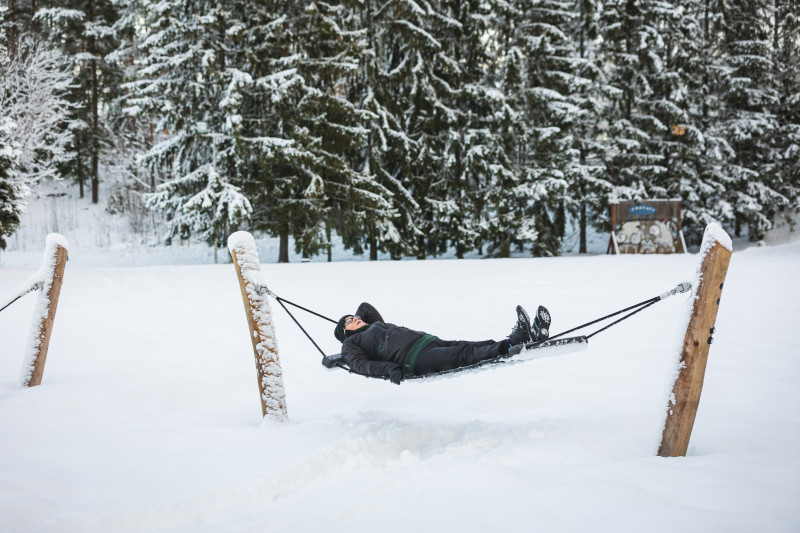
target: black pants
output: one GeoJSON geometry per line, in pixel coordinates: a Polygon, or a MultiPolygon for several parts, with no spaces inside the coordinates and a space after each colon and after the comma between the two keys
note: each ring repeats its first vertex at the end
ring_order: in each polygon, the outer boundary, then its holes
{"type": "Polygon", "coordinates": [[[416,361],[415,368],[415,375],[422,375],[471,365],[489,359],[497,357],[501,352],[503,341],[498,342],[491,340],[475,342],[465,341],[448,341],[436,339],[422,351],[416,361]]]}

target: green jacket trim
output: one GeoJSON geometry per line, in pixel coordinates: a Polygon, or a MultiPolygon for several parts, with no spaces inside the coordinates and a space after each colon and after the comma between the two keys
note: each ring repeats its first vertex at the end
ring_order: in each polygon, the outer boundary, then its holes
{"type": "Polygon", "coordinates": [[[416,361],[421,352],[432,342],[437,339],[437,337],[429,334],[425,334],[414,342],[407,353],[405,357],[402,365],[404,377],[408,378],[415,375],[414,373],[416,361]]]}

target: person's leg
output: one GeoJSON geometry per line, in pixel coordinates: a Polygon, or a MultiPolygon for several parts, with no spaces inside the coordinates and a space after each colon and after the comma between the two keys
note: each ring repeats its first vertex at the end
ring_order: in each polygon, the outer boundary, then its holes
{"type": "Polygon", "coordinates": [[[500,354],[503,343],[491,340],[475,342],[463,341],[446,341],[436,340],[423,350],[416,362],[415,369],[415,375],[421,375],[468,366],[490,359],[495,358],[500,354]]]}

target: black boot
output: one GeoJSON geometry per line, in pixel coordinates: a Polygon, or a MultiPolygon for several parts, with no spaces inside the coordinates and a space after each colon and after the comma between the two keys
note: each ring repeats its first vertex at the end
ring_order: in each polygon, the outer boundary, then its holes
{"type": "Polygon", "coordinates": [[[537,310],[537,312],[532,325],[532,332],[536,342],[541,342],[549,338],[549,329],[551,322],[551,317],[549,312],[545,307],[540,305],[537,310]]]}
{"type": "Polygon", "coordinates": [[[521,306],[517,306],[516,309],[518,317],[517,323],[514,326],[511,333],[508,338],[509,345],[514,346],[528,343],[533,340],[530,325],[530,319],[528,314],[521,306]]]}

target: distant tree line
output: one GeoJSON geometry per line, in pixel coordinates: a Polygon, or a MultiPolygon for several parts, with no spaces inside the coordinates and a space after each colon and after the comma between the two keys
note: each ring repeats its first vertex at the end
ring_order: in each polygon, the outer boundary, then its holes
{"type": "Polygon", "coordinates": [[[144,193],[146,206],[164,213],[169,237],[199,236],[212,245],[222,245],[232,229],[245,228],[280,237],[280,261],[288,261],[290,236],[304,257],[329,252],[335,235],[358,254],[428,257],[453,249],[459,258],[471,250],[501,258],[521,249],[537,256],[558,254],[568,220],[578,221],[581,253],[586,251],[587,228],[607,229],[608,204],[615,199],[682,198],[686,239],[696,244],[706,223],[716,221],[757,241],[782,216],[797,210],[800,161],[800,17],[794,0],[283,0],[8,0],[0,15],[0,239],[12,232],[28,186],[42,177],[59,176],[89,187],[96,203],[104,165],[112,165],[144,193]],[[36,113],[37,99],[24,100],[6,81],[15,64],[50,51],[39,71],[49,73],[50,104],[58,110],[37,146],[27,146],[18,128],[26,113],[36,113]]]}

